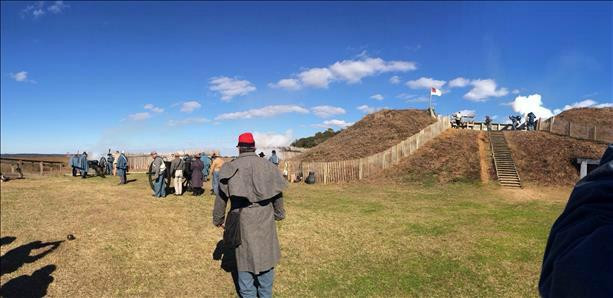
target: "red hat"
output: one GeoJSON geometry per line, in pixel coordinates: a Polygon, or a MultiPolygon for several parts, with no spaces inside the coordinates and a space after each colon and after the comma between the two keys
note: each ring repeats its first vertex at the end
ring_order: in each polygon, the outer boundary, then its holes
{"type": "Polygon", "coordinates": [[[239,141],[237,147],[255,147],[255,142],[252,134],[248,132],[240,135],[238,141],[239,141]]]}

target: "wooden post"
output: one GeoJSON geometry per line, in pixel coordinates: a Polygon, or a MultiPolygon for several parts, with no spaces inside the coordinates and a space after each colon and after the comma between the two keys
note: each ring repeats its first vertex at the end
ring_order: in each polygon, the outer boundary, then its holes
{"type": "Polygon", "coordinates": [[[592,138],[593,140],[597,140],[597,128],[595,125],[593,128],[593,134],[592,138]]]}
{"type": "Polygon", "coordinates": [[[555,116],[554,116],[550,118],[549,125],[549,132],[551,133],[553,129],[555,118],[555,116]]]}
{"type": "Polygon", "coordinates": [[[572,122],[568,122],[568,134],[566,134],[570,137],[572,137],[571,128],[572,130],[572,122]]]}
{"type": "Polygon", "coordinates": [[[12,164],[10,165],[11,171],[11,173],[14,173],[15,169],[14,165],[12,164]]]}
{"type": "Polygon", "coordinates": [[[40,175],[43,175],[43,171],[44,167],[42,160],[39,164],[40,168],[40,175]]]}

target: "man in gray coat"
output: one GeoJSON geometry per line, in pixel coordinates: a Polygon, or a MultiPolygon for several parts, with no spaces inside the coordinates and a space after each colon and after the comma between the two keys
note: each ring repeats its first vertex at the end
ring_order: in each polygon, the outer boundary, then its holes
{"type": "Polygon", "coordinates": [[[151,152],[151,156],[153,160],[152,163],[152,176],[154,180],[154,192],[153,196],[158,198],[162,198],[166,196],[165,187],[166,189],[165,180],[165,170],[166,170],[164,161],[161,157],[157,155],[157,152],[153,151],[155,152],[151,152]]]}
{"type": "MultiPolygon", "coordinates": [[[[224,228],[225,212],[229,198],[231,205],[227,218],[235,218],[238,212],[240,232],[240,243],[235,249],[239,293],[241,297],[272,297],[272,290],[274,278],[274,267],[278,264],[280,257],[280,249],[277,234],[275,220],[283,220],[285,215],[282,192],[288,184],[276,166],[268,161],[257,156],[255,152],[255,143],[251,133],[243,133],[239,138],[239,156],[232,161],[223,165],[220,171],[220,180],[219,191],[215,199],[213,214],[213,225],[224,228]]],[[[225,226],[230,226],[231,222],[226,222],[225,226]]]]}

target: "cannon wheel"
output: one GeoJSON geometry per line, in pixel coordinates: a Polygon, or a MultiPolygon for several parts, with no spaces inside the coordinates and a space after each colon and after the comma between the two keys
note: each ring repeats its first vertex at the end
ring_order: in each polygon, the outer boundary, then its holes
{"type": "MultiPolygon", "coordinates": [[[[165,172],[166,172],[165,178],[166,180],[166,188],[168,194],[168,190],[170,187],[170,180],[171,180],[169,176],[170,162],[168,161],[164,161],[166,168],[165,172]]],[[[152,162],[149,166],[147,174],[149,183],[151,190],[154,190],[154,182],[152,170],[152,162]]]]}

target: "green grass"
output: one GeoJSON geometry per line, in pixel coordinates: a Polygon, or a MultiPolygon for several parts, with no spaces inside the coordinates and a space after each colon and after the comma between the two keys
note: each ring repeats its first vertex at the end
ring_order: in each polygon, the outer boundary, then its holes
{"type": "MultiPolygon", "coordinates": [[[[537,296],[536,285],[549,228],[563,208],[569,190],[533,188],[512,192],[493,186],[470,183],[438,184],[356,184],[341,185],[292,185],[285,193],[287,219],[278,225],[282,254],[275,283],[275,295],[280,297],[415,296],[537,296]]],[[[23,274],[29,274],[48,263],[59,267],[53,274],[54,280],[47,292],[53,296],[233,296],[231,277],[210,257],[222,232],[211,224],[212,197],[172,197],[159,201],[153,199],[142,175],[130,175],[138,180],[125,186],[116,186],[116,179],[93,178],[84,181],[67,177],[56,177],[34,180],[11,181],[2,185],[1,209],[2,236],[15,236],[18,240],[1,248],[3,254],[20,245],[36,240],[51,241],[64,239],[66,234],[74,233],[78,240],[64,242],[57,250],[37,262],[24,265],[15,272],[2,276],[2,283],[23,274]]]]}

